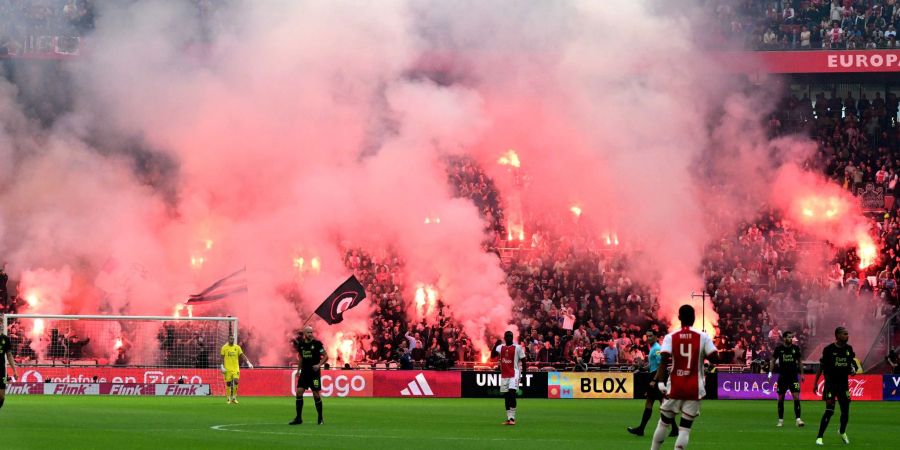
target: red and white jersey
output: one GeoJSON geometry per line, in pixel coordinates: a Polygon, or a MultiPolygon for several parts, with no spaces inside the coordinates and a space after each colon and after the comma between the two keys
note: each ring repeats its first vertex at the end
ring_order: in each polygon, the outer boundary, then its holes
{"type": "Polygon", "coordinates": [[[496,349],[500,356],[500,360],[501,378],[519,378],[521,371],[521,362],[525,357],[525,353],[523,348],[517,344],[509,345],[500,344],[496,349]]]}
{"type": "Polygon", "coordinates": [[[668,397],[672,399],[687,400],[700,400],[706,395],[704,376],[704,360],[706,356],[717,351],[711,339],[706,333],[686,327],[665,336],[660,352],[672,355],[672,364],[668,382],[668,397]]]}

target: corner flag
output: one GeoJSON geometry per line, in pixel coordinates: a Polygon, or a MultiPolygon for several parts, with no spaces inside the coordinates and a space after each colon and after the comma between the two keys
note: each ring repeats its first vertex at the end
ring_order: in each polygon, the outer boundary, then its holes
{"type": "Polygon", "coordinates": [[[364,289],[355,276],[352,275],[342,284],[316,309],[315,313],[330,325],[342,322],[343,319],[342,314],[346,311],[358,305],[366,296],[364,289]]]}

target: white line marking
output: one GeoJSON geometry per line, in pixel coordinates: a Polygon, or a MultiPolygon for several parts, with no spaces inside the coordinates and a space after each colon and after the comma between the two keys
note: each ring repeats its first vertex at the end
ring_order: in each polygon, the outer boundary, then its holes
{"type": "MultiPolygon", "coordinates": [[[[588,441],[591,439],[578,440],[564,439],[538,439],[530,438],[526,439],[514,438],[490,438],[458,437],[420,436],[419,439],[424,439],[458,441],[533,441],[556,442],[571,442],[588,441]]],[[[299,434],[294,432],[262,431],[232,429],[229,427],[235,427],[259,425],[281,425],[281,423],[240,423],[238,424],[224,424],[211,426],[210,429],[217,431],[235,432],[257,434],[280,435],[288,435],[295,436],[299,434]]],[[[328,434],[316,433],[315,436],[357,438],[364,439],[378,438],[397,439],[409,439],[409,436],[394,436],[378,434],[367,435],[353,434],[328,434]]],[[[288,426],[286,423],[282,424],[288,426]]]]}

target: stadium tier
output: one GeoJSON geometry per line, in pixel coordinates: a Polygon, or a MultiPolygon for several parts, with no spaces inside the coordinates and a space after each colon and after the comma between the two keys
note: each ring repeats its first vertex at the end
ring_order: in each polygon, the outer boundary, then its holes
{"type": "Polygon", "coordinates": [[[12,448],[70,448],[50,438],[71,439],[71,448],[117,447],[279,447],[300,436],[320,436],[325,447],[563,447],[647,448],[728,445],[740,448],[850,443],[879,448],[900,387],[900,99],[900,0],[768,0],[438,1],[0,0],[0,370],[0,447],[10,429],[12,448]],[[78,418],[92,427],[83,444],[65,436],[78,418]],[[135,438],[138,428],[170,431],[156,443],[135,438]],[[491,414],[468,411],[490,404],[491,414]]]}

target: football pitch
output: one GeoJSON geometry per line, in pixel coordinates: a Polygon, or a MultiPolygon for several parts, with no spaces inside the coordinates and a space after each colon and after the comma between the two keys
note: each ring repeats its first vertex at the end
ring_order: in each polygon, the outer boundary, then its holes
{"type": "MultiPolygon", "coordinates": [[[[315,424],[315,409],[311,397],[305,401],[304,424],[297,426],[286,425],[294,416],[293,398],[243,397],[238,405],[229,405],[220,397],[189,398],[149,397],[10,396],[0,411],[0,449],[200,449],[351,448],[355,449],[436,448],[583,449],[588,448],[647,449],[658,416],[655,412],[644,438],[632,436],[624,428],[638,424],[644,403],[637,400],[569,400],[519,399],[518,424],[512,427],[500,425],[505,418],[502,399],[428,399],[324,398],[325,426],[315,424]]],[[[779,449],[812,448],[824,406],[822,402],[804,402],[805,429],[794,426],[792,405],[787,401],[785,428],[776,429],[776,403],[772,401],[706,401],[691,436],[690,449],[779,449]]],[[[838,436],[838,414],[833,419],[825,438],[826,447],[890,448],[896,445],[897,422],[900,417],[900,403],[880,402],[856,402],[851,405],[850,446],[843,445],[838,436]]],[[[673,448],[675,439],[668,439],[663,448],[673,448]]]]}

